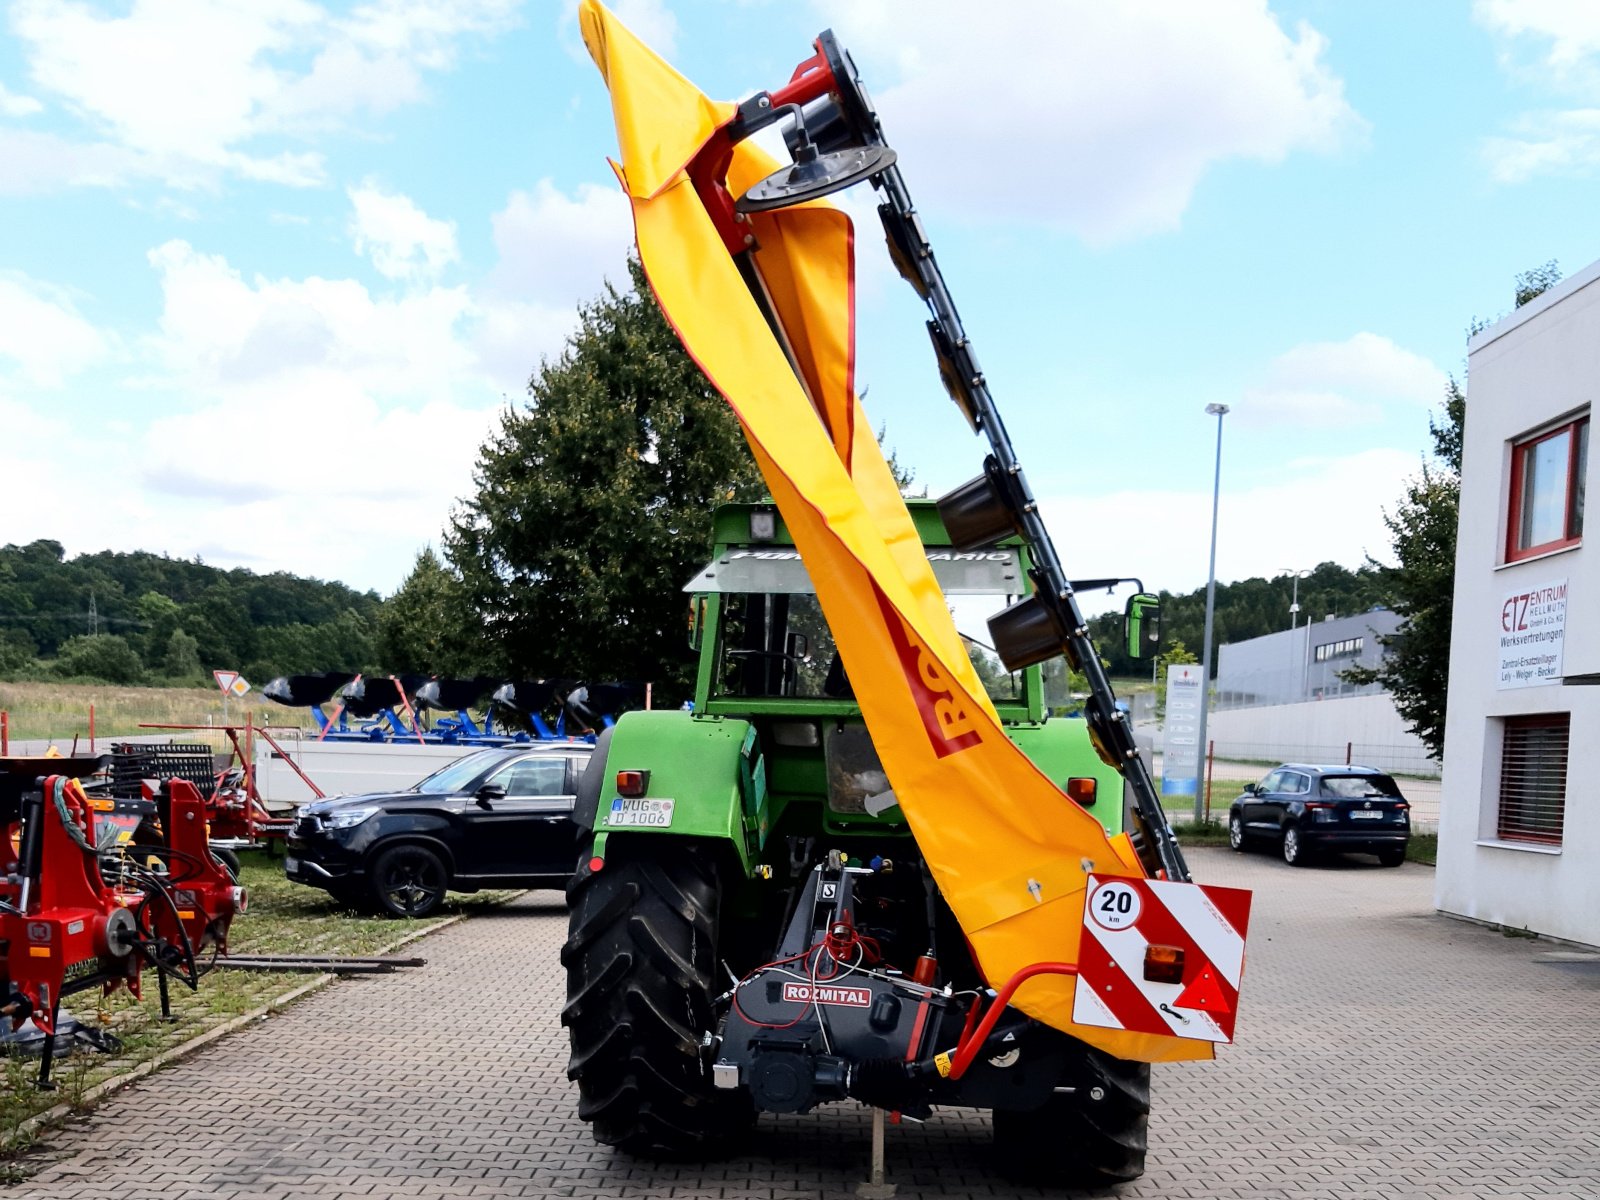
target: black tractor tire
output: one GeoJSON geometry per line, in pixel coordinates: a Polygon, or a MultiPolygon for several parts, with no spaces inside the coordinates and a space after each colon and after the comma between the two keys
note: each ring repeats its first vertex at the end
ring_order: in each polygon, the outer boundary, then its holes
{"type": "Polygon", "coordinates": [[[232,848],[210,845],[210,853],[227,871],[234,882],[238,881],[241,870],[241,863],[237,854],[232,848]]]}
{"type": "Polygon", "coordinates": [[[1407,857],[1405,847],[1395,849],[1385,849],[1378,852],[1377,857],[1381,866],[1387,868],[1395,868],[1401,866],[1407,857]]]}
{"type": "Polygon", "coordinates": [[[1040,1108],[1027,1111],[996,1110],[993,1115],[994,1147],[999,1167],[1012,1181],[1055,1189],[1102,1189],[1139,1178],[1144,1172],[1148,1140],[1148,1116],[1150,1108],[1150,1065],[1123,1060],[1080,1043],[1074,1049],[1074,1062],[1063,1080],[1075,1091],[1055,1095],[1040,1108]]]}
{"type": "Polygon", "coordinates": [[[381,911],[400,917],[421,918],[431,915],[444,901],[449,883],[449,872],[439,854],[425,846],[413,843],[404,843],[379,851],[368,873],[373,900],[381,911]]]}
{"type": "Polygon", "coordinates": [[[714,860],[702,850],[685,843],[620,845],[613,840],[601,871],[582,869],[569,886],[569,937],[560,955],[568,978],[567,1001],[560,1018],[571,1039],[568,1077],[579,1085],[579,1117],[590,1123],[596,1142],[651,1159],[711,1158],[728,1151],[753,1118],[745,1092],[714,1089],[700,1039],[715,1026],[711,1003],[718,990],[720,883],[714,860]]]}

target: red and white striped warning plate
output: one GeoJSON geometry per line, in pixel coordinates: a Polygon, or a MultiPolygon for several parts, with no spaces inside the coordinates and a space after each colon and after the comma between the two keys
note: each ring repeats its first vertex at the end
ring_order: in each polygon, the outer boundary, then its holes
{"type": "MultiPolygon", "coordinates": [[[[1088,882],[1072,1020],[1080,1024],[1217,1042],[1232,1042],[1244,960],[1244,943],[1252,897],[1248,890],[1144,879],[1090,876],[1088,882]],[[1153,947],[1181,950],[1181,970],[1173,963],[1166,969],[1172,981],[1160,982],[1147,978],[1147,949],[1153,947]]],[[[1160,948],[1153,957],[1169,960],[1176,957],[1160,948]]]]}

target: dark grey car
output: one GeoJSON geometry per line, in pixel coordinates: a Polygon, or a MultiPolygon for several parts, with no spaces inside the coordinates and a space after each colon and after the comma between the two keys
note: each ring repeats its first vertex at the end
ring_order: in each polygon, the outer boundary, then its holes
{"type": "Polygon", "coordinates": [[[1319,853],[1349,851],[1375,854],[1384,867],[1397,867],[1404,861],[1410,830],[1409,805],[1392,777],[1374,768],[1351,765],[1282,764],[1257,784],[1247,784],[1243,794],[1233,801],[1229,813],[1230,845],[1241,852],[1258,843],[1274,843],[1290,865],[1305,865],[1319,853]]]}
{"type": "Polygon", "coordinates": [[[477,751],[437,771],[406,791],[323,799],[301,807],[286,843],[285,873],[290,880],[323,889],[352,907],[375,907],[400,916],[421,917],[437,909],[447,890],[470,891],[496,887],[563,887],[575,868],[577,831],[571,817],[579,779],[588,765],[593,746],[580,742],[533,742],[477,751]]]}

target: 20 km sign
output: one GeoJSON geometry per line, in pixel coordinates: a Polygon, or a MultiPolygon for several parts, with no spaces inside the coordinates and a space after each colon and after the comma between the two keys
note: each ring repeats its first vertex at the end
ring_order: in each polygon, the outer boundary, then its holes
{"type": "Polygon", "coordinates": [[[1145,879],[1090,876],[1088,880],[1072,1019],[1079,1024],[1217,1042],[1232,1042],[1244,960],[1244,944],[1252,894],[1245,890],[1145,879]]]}

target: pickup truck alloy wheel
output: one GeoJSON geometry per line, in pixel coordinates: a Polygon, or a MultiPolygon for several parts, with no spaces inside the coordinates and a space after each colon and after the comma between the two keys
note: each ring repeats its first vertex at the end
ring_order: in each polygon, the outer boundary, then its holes
{"type": "Polygon", "coordinates": [[[374,897],[382,908],[393,915],[414,918],[430,915],[443,902],[448,885],[448,876],[443,862],[434,851],[419,845],[400,845],[382,851],[373,862],[371,875],[374,897]]]}

